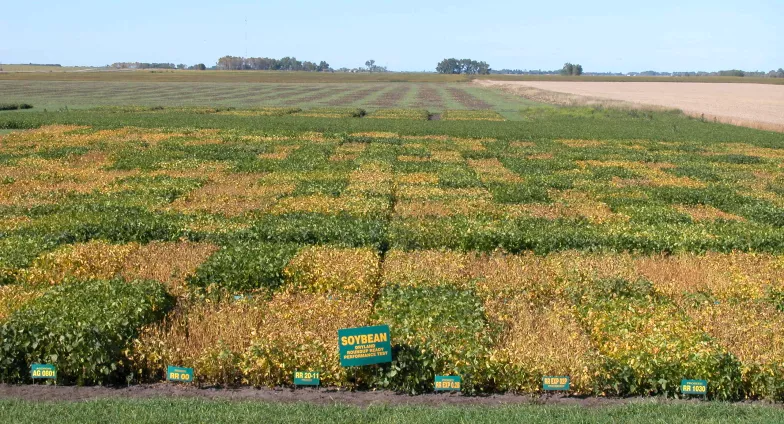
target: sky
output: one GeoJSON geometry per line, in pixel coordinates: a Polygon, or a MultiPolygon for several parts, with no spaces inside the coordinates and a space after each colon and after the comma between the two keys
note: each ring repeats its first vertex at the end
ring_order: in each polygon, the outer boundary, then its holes
{"type": "Polygon", "coordinates": [[[767,71],[784,67],[784,0],[754,1],[701,0],[619,1],[466,1],[460,0],[326,1],[304,0],[272,1],[139,0],[125,1],[0,0],[0,63],[51,63],[98,66],[125,61],[215,64],[221,55],[275,57],[293,56],[300,60],[327,61],[333,68],[362,66],[370,58],[394,71],[433,71],[440,59],[452,57],[487,61],[493,69],[560,69],[565,62],[580,63],[586,72],[685,71],[735,69],[767,71]]]}

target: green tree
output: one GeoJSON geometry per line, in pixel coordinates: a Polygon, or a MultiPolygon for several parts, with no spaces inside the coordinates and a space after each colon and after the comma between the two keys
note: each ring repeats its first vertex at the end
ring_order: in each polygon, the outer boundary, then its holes
{"type": "Polygon", "coordinates": [[[568,76],[578,76],[583,74],[583,67],[579,64],[574,64],[567,62],[560,71],[561,75],[568,76]]]}
{"type": "Polygon", "coordinates": [[[490,74],[490,66],[484,61],[480,62],[469,59],[463,59],[459,60],[454,58],[444,59],[436,65],[436,72],[443,74],[490,74]]]}

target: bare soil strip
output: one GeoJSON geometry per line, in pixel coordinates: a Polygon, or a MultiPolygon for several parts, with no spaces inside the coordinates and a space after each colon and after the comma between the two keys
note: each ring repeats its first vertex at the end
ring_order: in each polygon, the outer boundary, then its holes
{"type": "Polygon", "coordinates": [[[430,84],[424,85],[424,84],[419,86],[416,95],[416,100],[415,107],[430,107],[443,108],[444,104],[443,102],[443,98],[437,89],[430,84]]]}
{"type": "Polygon", "coordinates": [[[391,90],[384,93],[371,104],[371,106],[386,107],[395,107],[399,106],[400,102],[407,94],[411,89],[411,85],[401,85],[396,87],[391,90]]]}
{"type": "Polygon", "coordinates": [[[337,88],[320,89],[309,91],[307,96],[291,98],[283,102],[283,105],[288,106],[295,106],[303,103],[315,101],[321,101],[329,98],[335,95],[345,93],[346,88],[341,87],[337,88]]]}
{"type": "Polygon", "coordinates": [[[678,109],[691,116],[702,117],[709,120],[761,129],[784,132],[784,86],[755,84],[704,83],[648,82],[601,82],[537,81],[475,81],[474,84],[502,89],[533,100],[560,105],[598,105],[612,107],[646,107],[678,109]]]}
{"type": "Polygon", "coordinates": [[[343,106],[347,105],[364,100],[379,91],[383,89],[387,88],[387,86],[373,86],[355,91],[350,91],[342,96],[334,98],[325,103],[330,106],[343,106]]]}
{"type": "Polygon", "coordinates": [[[467,109],[491,109],[493,106],[465,91],[465,90],[452,87],[447,87],[446,90],[451,95],[454,100],[467,109]]]}

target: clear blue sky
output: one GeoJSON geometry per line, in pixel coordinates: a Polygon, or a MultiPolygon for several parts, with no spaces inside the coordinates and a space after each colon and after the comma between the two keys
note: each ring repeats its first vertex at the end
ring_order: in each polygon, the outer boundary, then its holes
{"type": "Polygon", "coordinates": [[[370,58],[392,70],[432,71],[438,61],[446,57],[469,58],[487,61],[492,68],[557,69],[567,61],[582,64],[586,71],[655,71],[716,70],[734,68],[766,71],[784,66],[784,0],[572,1],[465,1],[461,0],[329,1],[302,0],[272,1],[137,0],[129,1],[0,0],[0,63],[60,63],[64,65],[103,65],[120,61],[195,63],[214,64],[221,55],[281,57],[294,56],[301,60],[326,60],[333,68],[362,66],[370,58]]]}

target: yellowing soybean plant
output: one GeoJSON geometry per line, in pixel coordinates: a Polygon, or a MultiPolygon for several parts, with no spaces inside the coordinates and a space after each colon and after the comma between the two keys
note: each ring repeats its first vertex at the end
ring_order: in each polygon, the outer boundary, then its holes
{"type": "MultiPolygon", "coordinates": [[[[464,393],[539,393],[543,376],[571,376],[571,393],[599,396],[678,395],[680,379],[707,379],[710,399],[784,399],[784,135],[694,120],[677,113],[596,109],[547,108],[540,111],[446,110],[436,122],[427,108],[366,110],[346,104],[299,107],[295,105],[243,109],[192,107],[115,107],[59,112],[3,112],[0,127],[15,130],[0,137],[0,381],[30,382],[30,363],[54,363],[60,385],[162,382],[167,365],[193,367],[198,384],[291,386],[294,370],[318,370],[323,385],[420,393],[433,391],[434,375],[461,375],[464,393]],[[337,329],[382,324],[391,326],[393,362],[350,370],[339,366],[337,329]]],[[[409,94],[403,86],[386,88],[376,99],[382,105],[409,94]]],[[[467,104],[479,102],[453,92],[467,104]]]]}

